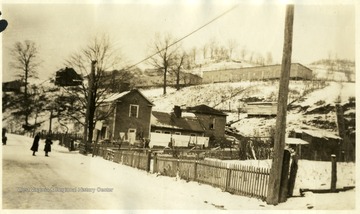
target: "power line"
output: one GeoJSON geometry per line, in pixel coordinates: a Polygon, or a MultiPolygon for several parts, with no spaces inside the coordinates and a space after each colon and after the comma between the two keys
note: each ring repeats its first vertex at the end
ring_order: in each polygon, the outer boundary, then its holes
{"type": "Polygon", "coordinates": [[[160,50],[153,54],[138,62],[137,63],[130,66],[125,69],[126,70],[131,68],[151,58],[167,48],[172,46],[176,44],[190,36],[208,25],[225,15],[239,6],[237,5],[234,6],[226,11],[222,13],[216,17],[198,28],[186,35],[177,40],[168,46],[160,50]]]}

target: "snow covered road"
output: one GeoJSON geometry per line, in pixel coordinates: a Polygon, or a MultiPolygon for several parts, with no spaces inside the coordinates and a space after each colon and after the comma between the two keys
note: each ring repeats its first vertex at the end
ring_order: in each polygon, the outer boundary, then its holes
{"type": "Polygon", "coordinates": [[[70,152],[65,148],[54,143],[50,157],[44,157],[44,140],[40,141],[39,151],[34,158],[30,149],[33,140],[28,137],[8,134],[8,145],[2,147],[3,159],[3,195],[2,209],[70,209],[83,210],[94,209],[101,210],[105,209],[118,210],[217,210],[221,209],[232,210],[250,210],[289,209],[354,209],[355,191],[351,191],[334,194],[309,194],[301,198],[291,198],[285,203],[275,206],[271,206],[257,199],[233,195],[210,186],[163,176],[159,176],[126,166],[105,160],[100,157],[85,156],[74,152],[70,152]]]}

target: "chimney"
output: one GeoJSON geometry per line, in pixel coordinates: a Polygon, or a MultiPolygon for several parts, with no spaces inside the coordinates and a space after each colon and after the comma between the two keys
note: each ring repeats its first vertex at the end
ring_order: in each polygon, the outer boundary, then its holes
{"type": "Polygon", "coordinates": [[[181,108],[179,107],[181,106],[176,106],[175,104],[174,109],[174,113],[177,118],[181,118],[182,112],[181,108]]]}

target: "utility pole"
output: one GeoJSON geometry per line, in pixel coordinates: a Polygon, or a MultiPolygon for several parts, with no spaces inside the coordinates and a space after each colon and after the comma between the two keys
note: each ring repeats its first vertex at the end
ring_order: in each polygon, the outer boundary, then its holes
{"type": "Polygon", "coordinates": [[[285,144],[286,122],[287,109],[287,105],[289,86],[289,81],[291,64],[292,44],[293,27],[294,11],[294,5],[287,5],[286,8],[285,26],[284,35],[284,41],[282,63],[281,70],[281,74],[279,86],[278,102],[277,111],[276,127],[273,157],[269,180],[267,199],[266,200],[267,204],[277,205],[279,203],[280,191],[281,178],[283,161],[285,144]]]}
{"type": "Polygon", "coordinates": [[[49,123],[49,127],[48,134],[51,134],[52,130],[52,125],[53,111],[54,110],[50,109],[50,114],[49,123]]]}
{"type": "Polygon", "coordinates": [[[91,72],[88,79],[89,83],[88,84],[88,93],[86,109],[85,121],[84,130],[84,137],[83,135],[84,141],[84,146],[85,146],[84,150],[84,154],[86,155],[89,149],[89,145],[90,146],[88,141],[92,139],[88,139],[89,122],[90,110],[91,105],[93,97],[93,91],[95,75],[95,65],[97,62],[96,60],[92,60],[91,65],[91,72]]]}

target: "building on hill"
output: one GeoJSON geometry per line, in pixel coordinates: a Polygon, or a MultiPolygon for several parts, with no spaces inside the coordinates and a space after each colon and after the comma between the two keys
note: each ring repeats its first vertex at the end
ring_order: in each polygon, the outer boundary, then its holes
{"type": "MultiPolygon", "coordinates": [[[[223,69],[208,71],[203,71],[203,76],[202,83],[204,84],[220,82],[234,82],[245,81],[260,80],[264,80],[279,79],[281,71],[281,65],[269,65],[267,66],[248,67],[229,69],[223,69]]],[[[300,80],[312,80],[312,70],[299,63],[291,63],[290,77],[291,79],[300,80]]]]}
{"type": "Polygon", "coordinates": [[[74,86],[81,85],[83,78],[72,68],[70,68],[66,67],[66,68],[58,70],[56,73],[55,81],[55,85],[62,86],[74,86]]]}
{"type": "Polygon", "coordinates": [[[19,93],[19,92],[23,91],[23,90],[25,86],[25,82],[24,82],[20,80],[13,80],[15,81],[3,82],[2,85],[2,91],[5,92],[15,92],[19,93]]]}
{"type": "Polygon", "coordinates": [[[244,108],[248,117],[261,116],[276,116],[277,114],[277,102],[246,102],[244,108]]]}
{"type": "MultiPolygon", "coordinates": [[[[136,86],[139,87],[143,87],[141,88],[147,87],[162,86],[164,83],[164,77],[163,72],[158,70],[159,69],[146,69],[143,74],[143,75],[137,77],[136,86]]],[[[186,72],[180,72],[180,80],[179,85],[182,86],[196,85],[201,83],[202,79],[201,77],[195,74],[190,73],[186,72]]],[[[175,74],[168,74],[167,77],[167,86],[176,86],[176,78],[175,74]]]]}

